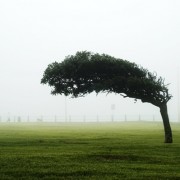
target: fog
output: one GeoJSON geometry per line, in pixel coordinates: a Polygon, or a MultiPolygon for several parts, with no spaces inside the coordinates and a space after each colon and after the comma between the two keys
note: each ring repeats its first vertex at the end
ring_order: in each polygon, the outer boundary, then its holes
{"type": "Polygon", "coordinates": [[[169,85],[169,91],[173,96],[168,105],[168,109],[171,121],[177,121],[178,117],[178,73],[180,65],[179,61],[180,55],[180,1],[176,0],[153,0],[149,1],[137,0],[50,0],[0,0],[0,83],[1,87],[0,92],[0,116],[6,118],[9,116],[68,116],[103,116],[110,117],[111,115],[124,117],[125,115],[137,118],[139,114],[145,117],[151,117],[154,115],[159,115],[159,109],[151,104],[143,103],[139,101],[135,104],[133,99],[128,98],[124,98],[117,94],[101,94],[97,95],[93,93],[82,98],[73,98],[61,96],[53,96],[50,94],[51,88],[39,83],[48,64],[56,61],[61,62],[68,55],[75,54],[76,52],[85,50],[97,53],[104,53],[118,58],[125,59],[143,66],[152,72],[157,72],[158,76],[165,78],[165,83],[169,85]]]}

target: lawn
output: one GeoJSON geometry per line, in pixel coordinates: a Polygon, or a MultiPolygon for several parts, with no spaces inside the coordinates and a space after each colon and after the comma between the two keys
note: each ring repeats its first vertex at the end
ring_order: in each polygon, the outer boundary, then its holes
{"type": "Polygon", "coordinates": [[[151,179],[180,179],[180,124],[176,123],[172,124],[174,140],[174,144],[164,144],[164,135],[162,123],[150,122],[115,122],[113,123],[0,123],[0,179],[16,179],[20,180],[37,179],[71,179],[75,180],[86,179],[104,179],[102,180],[111,179],[151,179]]]}

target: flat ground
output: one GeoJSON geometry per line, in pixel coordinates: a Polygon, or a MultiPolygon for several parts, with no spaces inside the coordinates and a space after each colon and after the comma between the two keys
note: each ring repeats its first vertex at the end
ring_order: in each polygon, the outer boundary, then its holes
{"type": "Polygon", "coordinates": [[[0,123],[0,179],[16,179],[20,180],[37,179],[79,179],[96,179],[100,180],[113,179],[151,179],[180,179],[180,124],[176,123],[172,124],[174,139],[174,144],[164,144],[164,135],[162,123],[150,122],[124,122],[120,123],[64,123],[28,123],[30,124],[22,123],[0,123]]]}

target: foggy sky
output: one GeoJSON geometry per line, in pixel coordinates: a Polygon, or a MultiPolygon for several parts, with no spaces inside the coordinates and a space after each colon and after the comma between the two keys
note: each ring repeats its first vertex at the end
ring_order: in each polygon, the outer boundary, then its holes
{"type": "MultiPolygon", "coordinates": [[[[8,114],[15,115],[63,115],[65,112],[65,96],[53,96],[50,94],[51,88],[40,84],[40,80],[47,65],[55,61],[61,62],[65,56],[74,54],[78,51],[86,50],[97,53],[105,53],[115,57],[128,60],[141,65],[151,71],[165,78],[166,84],[170,83],[169,90],[173,97],[168,104],[170,116],[177,118],[177,75],[180,65],[179,61],[180,57],[180,1],[175,0],[92,0],[0,0],[0,93],[0,115],[3,116],[8,114]]],[[[106,115],[111,114],[111,105],[115,104],[114,114],[156,114],[160,110],[150,104],[144,104],[139,101],[135,104],[133,99],[123,98],[119,95],[109,94],[99,94],[98,96],[94,93],[83,98],[74,99],[70,98],[66,98],[67,108],[67,113],[72,115],[89,114],[89,115],[100,114],[106,115]]]]}

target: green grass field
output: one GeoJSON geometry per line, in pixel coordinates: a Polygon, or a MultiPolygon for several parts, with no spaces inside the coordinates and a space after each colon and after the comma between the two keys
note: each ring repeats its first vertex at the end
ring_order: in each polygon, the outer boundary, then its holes
{"type": "Polygon", "coordinates": [[[180,124],[176,123],[172,124],[174,140],[174,144],[164,144],[164,135],[162,123],[140,122],[124,122],[120,123],[52,123],[28,123],[30,124],[22,123],[0,123],[0,179],[16,179],[20,180],[35,179],[91,179],[138,179],[151,179],[180,179],[180,124]]]}

